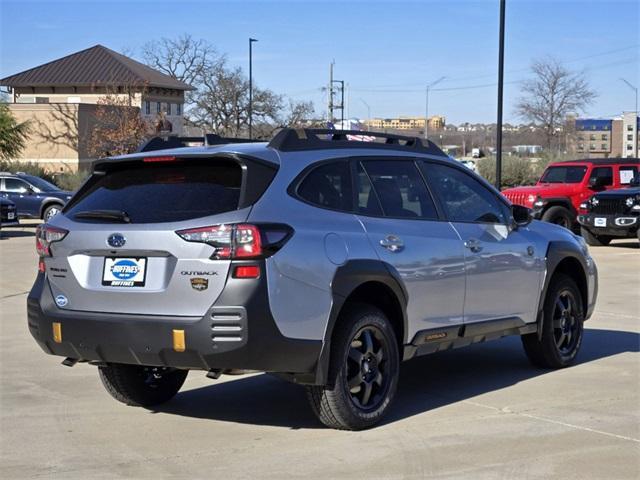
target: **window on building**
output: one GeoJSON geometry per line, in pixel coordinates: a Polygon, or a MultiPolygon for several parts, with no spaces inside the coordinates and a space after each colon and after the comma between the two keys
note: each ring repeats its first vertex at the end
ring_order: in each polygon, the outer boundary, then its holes
{"type": "Polygon", "coordinates": [[[182,105],[181,103],[177,103],[176,106],[176,115],[182,115],[182,105]]]}
{"type": "Polygon", "coordinates": [[[596,140],[596,136],[595,134],[591,134],[589,139],[592,141],[596,140]]]}
{"type": "Polygon", "coordinates": [[[146,115],[150,115],[151,113],[151,102],[147,100],[146,102],[145,100],[145,113],[146,115]]]}
{"type": "Polygon", "coordinates": [[[629,152],[630,151],[633,149],[633,145],[631,144],[627,144],[626,148],[629,152]]]}
{"type": "Polygon", "coordinates": [[[627,141],[633,141],[633,134],[628,134],[627,137],[627,141]]]}
{"type": "Polygon", "coordinates": [[[578,145],[578,150],[583,151],[584,151],[584,145],[585,144],[581,143],[579,144],[578,145]]]}
{"type": "Polygon", "coordinates": [[[172,113],[171,103],[167,102],[166,105],[166,113],[167,115],[171,115],[172,113]]]}
{"type": "Polygon", "coordinates": [[[596,149],[596,145],[592,143],[589,145],[589,149],[591,150],[595,150],[596,149]]]}
{"type": "Polygon", "coordinates": [[[607,134],[602,134],[601,137],[602,140],[605,141],[609,138],[608,137],[607,134]]]}
{"type": "Polygon", "coordinates": [[[631,125],[627,125],[627,131],[633,131],[633,126],[631,125]]]}
{"type": "Polygon", "coordinates": [[[162,111],[162,106],[161,102],[157,102],[156,105],[156,113],[160,114],[162,111]]]}
{"type": "Polygon", "coordinates": [[[602,150],[606,150],[607,148],[607,144],[603,143],[602,145],[601,143],[601,148],[602,150]]]}
{"type": "Polygon", "coordinates": [[[576,138],[580,141],[584,141],[584,137],[581,135],[576,138]]]}

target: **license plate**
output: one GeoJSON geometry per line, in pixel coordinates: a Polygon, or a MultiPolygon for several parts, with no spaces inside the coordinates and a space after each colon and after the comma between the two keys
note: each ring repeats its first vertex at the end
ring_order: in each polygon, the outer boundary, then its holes
{"type": "Polygon", "coordinates": [[[146,273],[146,258],[105,257],[102,281],[102,286],[125,287],[141,287],[145,285],[146,273]]]}
{"type": "Polygon", "coordinates": [[[607,219],[602,217],[596,217],[594,220],[594,226],[599,227],[606,227],[607,223],[607,219]]]}
{"type": "Polygon", "coordinates": [[[13,212],[8,212],[7,215],[8,220],[13,220],[15,217],[15,213],[13,212]]]}

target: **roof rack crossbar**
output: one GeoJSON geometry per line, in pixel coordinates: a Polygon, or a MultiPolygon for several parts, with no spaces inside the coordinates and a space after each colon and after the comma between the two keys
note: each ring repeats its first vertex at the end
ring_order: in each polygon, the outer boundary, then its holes
{"type": "Polygon", "coordinates": [[[208,146],[222,145],[234,143],[242,143],[259,142],[260,140],[247,139],[243,138],[238,138],[222,137],[216,134],[208,133],[200,137],[191,137],[171,135],[167,136],[159,136],[153,137],[144,143],[139,147],[138,152],[146,152],[151,151],[186,147],[193,144],[197,145],[208,146]]]}
{"type": "Polygon", "coordinates": [[[368,131],[321,129],[302,129],[284,128],[270,141],[269,147],[282,151],[299,151],[332,148],[346,148],[387,149],[410,151],[421,153],[426,153],[438,156],[447,156],[433,142],[414,137],[368,131]],[[373,137],[382,141],[364,141],[364,137],[373,137]]]}

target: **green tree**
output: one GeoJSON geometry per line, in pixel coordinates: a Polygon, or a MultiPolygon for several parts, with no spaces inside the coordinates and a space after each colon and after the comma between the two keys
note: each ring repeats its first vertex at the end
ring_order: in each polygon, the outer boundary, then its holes
{"type": "Polygon", "coordinates": [[[0,106],[0,159],[6,160],[18,157],[21,151],[24,149],[30,128],[29,122],[18,123],[12,114],[7,104],[1,103],[0,106]]]}

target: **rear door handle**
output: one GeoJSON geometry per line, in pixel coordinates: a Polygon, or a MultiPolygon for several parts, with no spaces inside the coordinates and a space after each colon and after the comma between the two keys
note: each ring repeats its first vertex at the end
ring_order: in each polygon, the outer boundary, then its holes
{"type": "Polygon", "coordinates": [[[397,252],[401,251],[404,247],[404,243],[402,241],[398,236],[394,235],[388,235],[379,242],[381,246],[392,252],[397,252]]]}
{"type": "Polygon", "coordinates": [[[482,247],[480,241],[474,238],[471,238],[464,242],[464,246],[474,253],[478,253],[478,252],[482,251],[482,247]]]}

